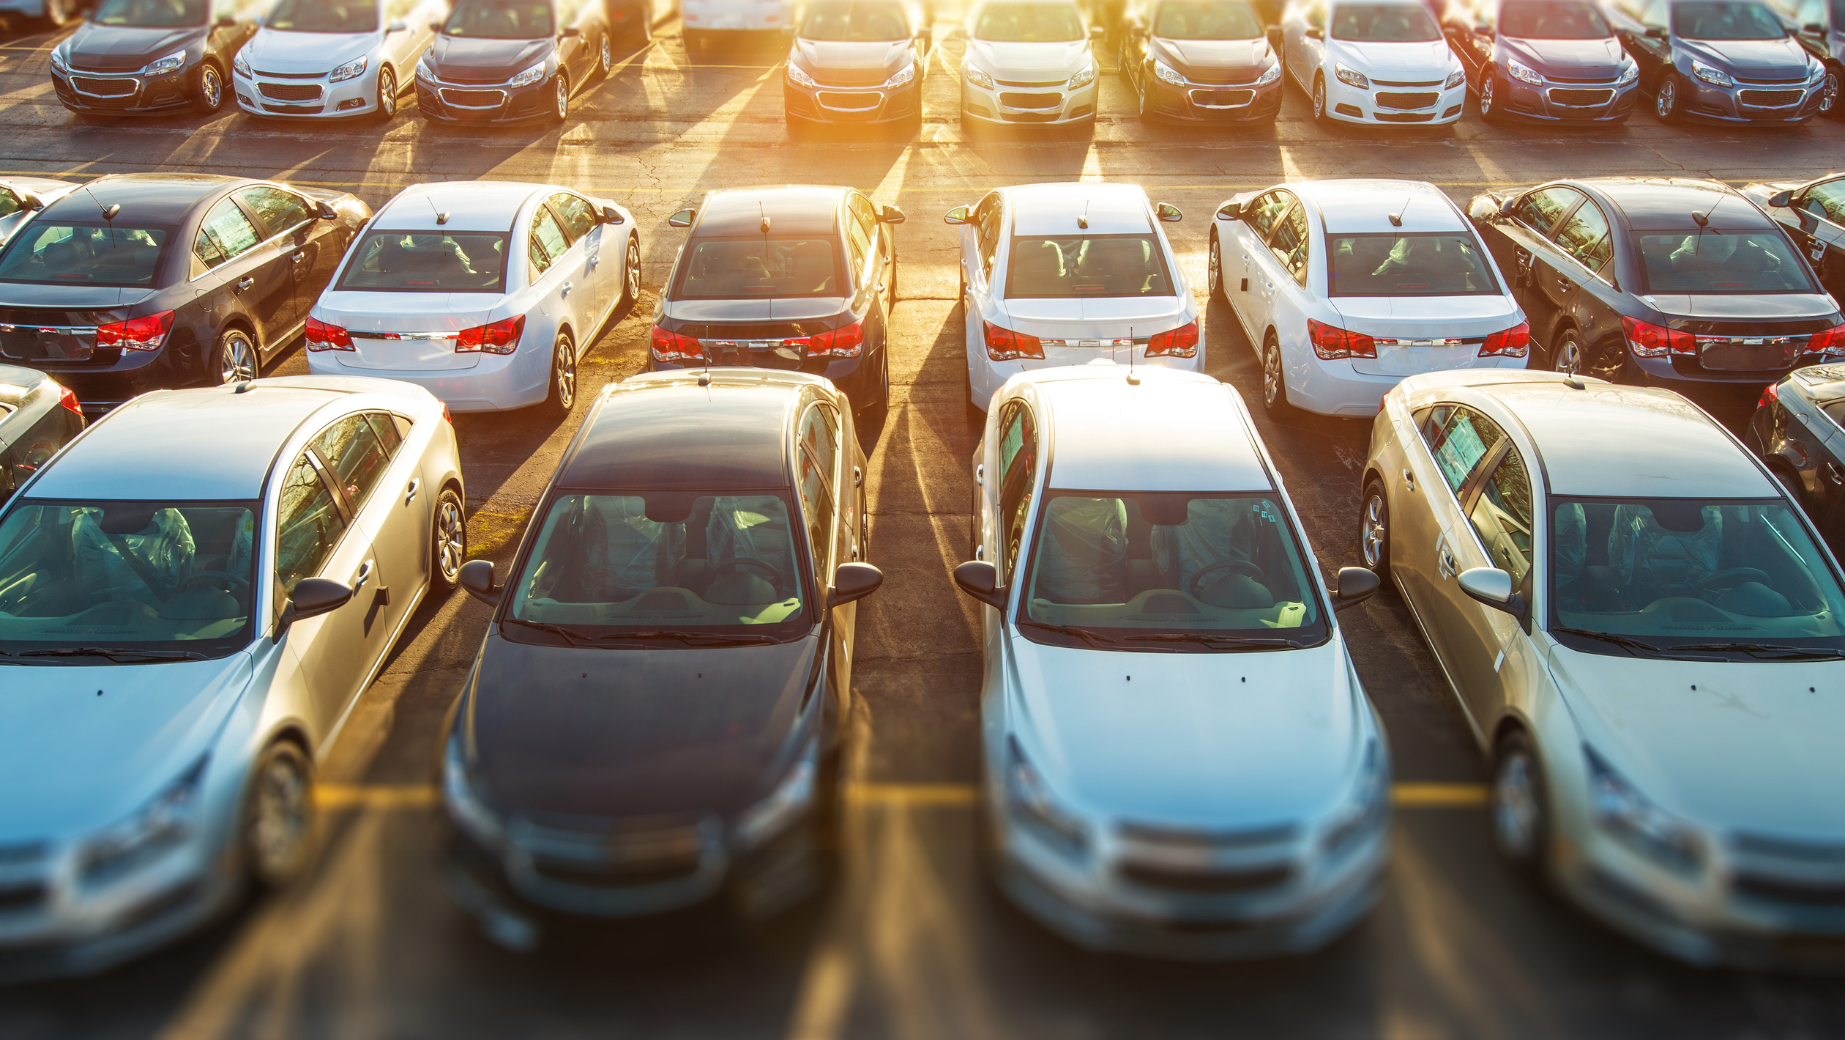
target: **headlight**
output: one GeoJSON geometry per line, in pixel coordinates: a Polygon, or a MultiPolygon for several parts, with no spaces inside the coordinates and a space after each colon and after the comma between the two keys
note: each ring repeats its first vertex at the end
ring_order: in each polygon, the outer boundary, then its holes
{"type": "Polygon", "coordinates": [[[509,80],[507,86],[515,88],[532,85],[543,81],[547,74],[547,63],[541,63],[520,73],[509,80]]]}
{"type": "Polygon", "coordinates": [[[175,781],[131,815],[86,843],[81,853],[81,870],[87,882],[106,882],[145,865],[186,838],[192,832],[197,814],[197,797],[208,759],[203,755],[175,781]]]}
{"type": "Polygon", "coordinates": [[[1694,60],[1692,64],[1693,73],[1699,79],[1714,86],[1727,88],[1733,86],[1733,79],[1726,73],[1694,60]]]}
{"type": "Polygon", "coordinates": [[[164,75],[180,70],[186,63],[186,53],[182,51],[161,58],[149,64],[141,70],[141,75],[148,76],[157,76],[164,75]]]}
{"type": "Polygon", "coordinates": [[[808,88],[814,88],[820,85],[796,63],[791,55],[787,65],[787,76],[795,83],[808,88]]]}
{"type": "Polygon", "coordinates": [[[819,740],[817,736],[809,740],[807,747],[769,795],[743,812],[732,827],[732,833],[744,846],[755,847],[783,832],[809,810],[814,803],[817,788],[819,740]]]}
{"type": "Polygon", "coordinates": [[[1538,72],[1515,60],[1507,60],[1507,73],[1515,79],[1531,85],[1542,85],[1544,81],[1542,76],[1538,72]]]}
{"type": "Polygon", "coordinates": [[[1363,90],[1370,90],[1370,82],[1365,75],[1355,70],[1348,68],[1341,63],[1335,62],[1335,75],[1338,80],[1350,86],[1363,90]]]}
{"type": "Polygon", "coordinates": [[[1069,89],[1076,89],[1086,86],[1094,81],[1096,77],[1096,67],[1091,64],[1071,77],[1068,81],[1067,85],[1069,89]]]}
{"type": "Polygon", "coordinates": [[[1025,759],[1014,741],[1010,748],[1011,759],[1006,775],[1006,794],[1008,807],[1012,814],[1041,838],[1075,857],[1085,856],[1088,845],[1088,829],[1078,817],[1060,804],[1042,778],[1025,759]]]}
{"type": "Polygon", "coordinates": [[[995,82],[992,76],[978,67],[970,63],[965,63],[964,68],[967,81],[979,87],[990,90],[995,89],[995,82]]]}
{"type": "Polygon", "coordinates": [[[1688,823],[1652,804],[1598,754],[1585,745],[1584,750],[1587,759],[1592,813],[1598,825],[1633,849],[1669,868],[1694,873],[1703,866],[1704,846],[1699,833],[1688,823]]]}
{"type": "Polygon", "coordinates": [[[504,823],[477,795],[469,776],[458,725],[447,743],[443,772],[443,801],[450,818],[458,828],[477,842],[491,848],[499,846],[504,838],[504,823]]]}
{"type": "Polygon", "coordinates": [[[432,82],[436,82],[436,78],[432,71],[427,64],[425,58],[419,58],[415,68],[414,73],[417,79],[432,82]]]}
{"type": "Polygon", "coordinates": [[[368,57],[361,57],[338,67],[329,76],[330,82],[337,83],[355,78],[363,74],[368,66],[368,57]]]}
{"type": "Polygon", "coordinates": [[[68,64],[63,54],[63,50],[60,46],[59,48],[54,48],[50,55],[50,62],[54,69],[68,72],[69,68],[68,64]]]}
{"type": "Polygon", "coordinates": [[[247,78],[253,78],[253,69],[241,50],[234,58],[232,63],[234,74],[247,78]]]}
{"type": "Polygon", "coordinates": [[[1179,73],[1162,62],[1156,59],[1153,63],[1153,68],[1156,78],[1173,85],[1182,87],[1187,84],[1186,79],[1179,73]]]}
{"type": "Polygon", "coordinates": [[[913,62],[903,66],[882,84],[883,89],[894,89],[904,86],[916,78],[918,65],[913,62]]]}
{"type": "Polygon", "coordinates": [[[1367,833],[1388,817],[1388,764],[1378,739],[1373,737],[1365,747],[1359,775],[1347,802],[1334,817],[1321,839],[1321,845],[1326,854],[1335,856],[1345,851],[1355,839],[1367,833]]]}
{"type": "Polygon", "coordinates": [[[1617,80],[1617,85],[1625,85],[1634,82],[1638,77],[1638,69],[1637,64],[1630,62],[1623,66],[1617,80]]]}
{"type": "Polygon", "coordinates": [[[1464,70],[1458,68],[1446,79],[1443,89],[1452,89],[1461,86],[1465,81],[1465,75],[1464,70]]]}
{"type": "Polygon", "coordinates": [[[1812,82],[1816,83],[1823,79],[1826,70],[1823,64],[1813,63],[1811,67],[1810,78],[1812,82]]]}
{"type": "Polygon", "coordinates": [[[1278,59],[1262,73],[1255,82],[1255,86],[1264,86],[1275,82],[1281,78],[1282,68],[1278,59]]]}

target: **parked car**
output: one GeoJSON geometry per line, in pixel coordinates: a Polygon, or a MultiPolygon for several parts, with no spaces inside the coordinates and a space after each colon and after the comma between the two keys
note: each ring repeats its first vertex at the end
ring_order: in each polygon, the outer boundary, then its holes
{"type": "Polygon", "coordinates": [[[795,0],[685,0],[681,5],[684,44],[693,59],[703,58],[713,47],[756,35],[792,32],[796,22],[795,0]]]}
{"type": "Polygon", "coordinates": [[[1835,364],[1812,366],[1796,370],[1776,384],[1769,384],[1743,433],[1742,441],[1765,462],[1771,474],[1781,481],[1792,499],[1802,506],[1836,555],[1845,545],[1845,426],[1845,368],[1835,364]]]}
{"type": "Polygon", "coordinates": [[[1742,195],[1782,225],[1810,262],[1823,287],[1837,300],[1845,297],[1845,225],[1845,174],[1835,174],[1805,182],[1790,180],[1750,184],[1739,190],[1742,195]]]}
{"type": "Polygon", "coordinates": [[[818,0],[806,8],[787,61],[783,84],[785,119],[792,128],[808,122],[903,123],[914,132],[922,122],[922,89],[932,42],[932,29],[921,7],[906,0],[818,0]]]}
{"type": "Polygon", "coordinates": [[[1845,115],[1845,109],[1838,104],[1845,68],[1845,9],[1838,9],[1826,0],[1766,0],[1787,25],[1794,38],[1817,60],[1825,67],[1824,78],[1819,87],[1818,114],[1835,118],[1845,115]]]}
{"type": "Polygon", "coordinates": [[[85,427],[83,416],[75,394],[52,378],[35,370],[0,364],[0,506],[85,427]]]}
{"type": "Polygon", "coordinates": [[[655,0],[603,0],[604,14],[614,36],[634,39],[645,42],[652,39],[654,24],[660,19],[671,16],[676,9],[675,0],[667,0],[662,4],[657,4],[655,0]]]}
{"type": "Polygon", "coordinates": [[[651,367],[655,372],[690,367],[744,366],[803,371],[828,378],[846,394],[859,414],[885,410],[889,400],[890,317],[897,291],[897,253],[890,228],[906,219],[894,206],[877,207],[859,190],[835,187],[791,186],[708,192],[699,206],[669,216],[670,226],[691,229],[660,296],[651,334],[651,367]]]}
{"type": "Polygon", "coordinates": [[[810,894],[825,874],[822,848],[833,825],[839,759],[851,694],[857,603],[883,580],[870,563],[862,476],[868,465],[855,433],[850,401],[825,379],[802,372],[718,370],[645,374],[610,386],[596,402],[545,492],[503,587],[488,560],[464,565],[463,586],[494,606],[493,619],[443,735],[442,777],[452,893],[500,939],[521,946],[535,941],[545,911],[616,919],[665,912],[726,894],[747,916],[769,917],[810,894]]]}
{"type": "Polygon", "coordinates": [[[1118,63],[1125,81],[1134,87],[1141,117],[1207,123],[1273,121],[1278,115],[1283,90],[1281,57],[1271,45],[1265,21],[1250,0],[1136,0],[1124,14],[1118,63]]]}
{"type": "Polygon", "coordinates": [[[72,182],[29,176],[11,176],[0,179],[0,246],[4,245],[40,209],[80,186],[72,182]]]}
{"type": "Polygon", "coordinates": [[[1845,319],[1780,226],[1733,189],[1714,181],[1656,178],[1588,178],[1475,197],[1468,210],[1502,269],[1512,272],[1513,291],[1530,319],[1541,353],[1531,365],[1631,383],[1649,383],[1678,390],[1712,407],[1751,404],[1764,386],[1799,365],[1845,354],[1845,319]]]}
{"type": "Polygon", "coordinates": [[[46,206],[0,250],[0,361],[48,371],[76,392],[88,414],[96,415],[148,390],[255,379],[266,362],[301,333],[309,308],[371,210],[349,193],[213,175],[149,173],[104,176],[46,206]]]}
{"type": "Polygon", "coordinates": [[[8,976],[90,973],[172,940],[234,904],[247,885],[282,886],[308,862],[312,841],[315,768],[425,594],[454,588],[466,549],[457,440],[439,402],[417,388],[381,380],[284,379],[145,396],[90,427],[21,487],[0,518],[0,662],[9,696],[0,709],[0,845],[7,853],[9,911],[0,927],[0,959],[8,976]]]}
{"type": "Polygon", "coordinates": [[[1466,75],[1427,5],[1418,0],[1290,0],[1282,13],[1283,59],[1288,73],[1312,99],[1314,117],[1320,121],[1401,124],[1443,124],[1458,121],[1466,99],[1466,75]]]}
{"type": "Polygon", "coordinates": [[[639,298],[640,240],[632,215],[623,207],[555,185],[453,181],[408,187],[379,211],[311,311],[306,332],[309,370],[319,375],[378,375],[417,383],[460,412],[502,410],[542,404],[558,416],[569,414],[577,399],[577,364],[618,310],[639,298]]]}
{"type": "Polygon", "coordinates": [[[1626,53],[1598,4],[1589,0],[1470,0],[1446,8],[1443,30],[1466,69],[1469,87],[1478,98],[1481,116],[1490,122],[1508,118],[1561,123],[1623,123],[1632,112],[1638,93],[1639,67],[1626,53]]]}
{"type": "Polygon", "coordinates": [[[974,559],[955,569],[956,584],[980,603],[987,659],[981,701],[981,840],[1000,887],[1031,916],[1072,941],[1094,949],[1183,958],[1294,955],[1320,948],[1352,926],[1377,901],[1388,844],[1390,762],[1382,727],[1358,680],[1333,612],[1371,596],[1378,580],[1362,567],[1341,570],[1336,591],[1326,591],[1289,499],[1237,393],[1203,374],[1149,369],[1129,382],[1125,366],[1099,365],[1016,374],[998,392],[972,463],[976,505],[974,559]]]}
{"type": "Polygon", "coordinates": [[[1265,407],[1278,416],[1297,408],[1337,417],[1375,415],[1381,395],[1408,374],[1454,368],[1525,368],[1531,331],[1496,264],[1463,214],[1438,188],[1423,182],[1355,179],[1299,182],[1234,196],[1217,211],[1209,237],[1209,291],[1225,296],[1262,364],[1265,407]]]}
{"type": "Polygon", "coordinates": [[[1766,468],[1709,416],[1676,394],[1554,374],[1449,372],[1413,377],[1389,394],[1374,427],[1365,471],[1361,528],[1367,563],[1396,582],[1491,763],[1490,810],[1493,840],[1507,861],[1548,878],[1597,917],[1662,950],[1691,962],[1768,968],[1839,967],[1845,932],[1836,907],[1838,850],[1845,847],[1845,817],[1828,794],[1845,775],[1833,736],[1844,719],[1836,703],[1813,692],[1838,678],[1845,657],[1844,596],[1836,562],[1766,468]]]}
{"type": "Polygon", "coordinates": [[[70,111],[88,114],[141,114],[193,107],[210,114],[220,111],[226,98],[226,77],[234,56],[257,31],[256,20],[267,0],[172,0],[163,4],[140,0],[96,0],[83,25],[50,50],[52,84],[58,100],[70,111]]]}
{"type": "Polygon", "coordinates": [[[420,112],[427,118],[452,122],[512,123],[539,120],[562,122],[568,118],[572,97],[586,89],[596,76],[607,76],[614,63],[611,32],[603,5],[595,0],[557,0],[511,3],[506,0],[457,0],[428,51],[415,64],[415,86],[420,112]]]}
{"type": "Polygon", "coordinates": [[[1073,0],[984,0],[969,6],[965,24],[967,47],[961,63],[961,123],[1080,125],[1094,126],[1098,100],[1097,61],[1090,42],[1105,35],[1103,25],[1090,25],[1073,0]]]}
{"type": "Polygon", "coordinates": [[[392,118],[415,77],[413,68],[435,38],[435,29],[448,16],[445,0],[276,0],[260,29],[233,61],[233,83],[237,102],[244,111],[258,116],[317,119],[355,117],[392,118]]]}
{"type": "Polygon", "coordinates": [[[95,0],[0,0],[0,17],[16,16],[20,17],[42,19],[58,28],[81,19],[83,11],[95,0]]]}
{"type": "Polygon", "coordinates": [[[1687,118],[1712,122],[1803,122],[1819,112],[1827,68],[1804,49],[1771,8],[1758,0],[1613,0],[1607,9],[1626,50],[1639,63],[1641,88],[1652,97],[1656,116],[1665,123],[1687,118]]]}
{"type": "Polygon", "coordinates": [[[968,407],[984,412],[993,394],[1014,373],[1041,368],[1084,364],[1096,358],[1205,371],[1199,309],[1160,223],[1181,220],[1182,212],[1167,203],[1153,204],[1138,185],[1084,182],[1006,187],[993,190],[973,208],[958,207],[945,214],[946,223],[960,227],[960,275],[968,369],[968,407]]]}

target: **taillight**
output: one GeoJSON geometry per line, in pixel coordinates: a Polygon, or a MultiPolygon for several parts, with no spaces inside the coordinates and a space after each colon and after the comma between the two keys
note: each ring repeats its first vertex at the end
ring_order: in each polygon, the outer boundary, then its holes
{"type": "Polygon", "coordinates": [[[664,329],[656,325],[652,328],[651,339],[651,347],[654,360],[663,362],[678,361],[702,361],[704,357],[702,350],[697,339],[664,329]]]}
{"type": "Polygon", "coordinates": [[[1664,357],[1671,354],[1696,355],[1695,337],[1689,332],[1667,328],[1629,317],[1622,317],[1622,325],[1628,345],[1635,355],[1641,357],[1664,357]]]}
{"type": "Polygon", "coordinates": [[[455,352],[481,352],[499,355],[511,354],[517,349],[523,330],[524,316],[520,315],[505,320],[464,330],[457,334],[455,352]]]}
{"type": "Polygon", "coordinates": [[[861,319],[841,328],[817,334],[807,339],[805,357],[855,358],[859,356],[863,347],[863,323],[861,319]]]}
{"type": "Polygon", "coordinates": [[[1502,357],[1521,358],[1527,355],[1530,343],[1530,331],[1528,323],[1522,322],[1515,327],[1489,334],[1477,355],[1481,357],[1502,357]]]}
{"type": "Polygon", "coordinates": [[[453,420],[452,415],[446,402],[442,402],[442,420],[453,426],[453,420]]]}
{"type": "Polygon", "coordinates": [[[1039,337],[1003,328],[990,322],[984,322],[985,347],[990,360],[999,361],[1027,358],[1043,359],[1044,355],[1039,337]]]}
{"type": "Polygon", "coordinates": [[[1772,383],[1767,385],[1758,400],[1758,409],[1767,407],[1778,402],[1778,384],[1772,383]]]}
{"type": "Polygon", "coordinates": [[[1316,356],[1323,360],[1331,360],[1360,357],[1376,358],[1375,340],[1369,335],[1348,331],[1310,319],[1308,325],[1311,346],[1316,356]]]}
{"type": "Polygon", "coordinates": [[[81,417],[82,413],[80,402],[72,390],[68,387],[62,387],[59,402],[60,406],[81,417]]]}
{"type": "Polygon", "coordinates": [[[161,348],[174,322],[175,312],[167,311],[98,327],[96,344],[100,348],[114,348],[125,351],[154,351],[161,348]]]}
{"type": "Polygon", "coordinates": [[[1845,323],[1815,334],[1809,340],[1807,351],[1812,353],[1845,354],[1845,323]]]}
{"type": "Polygon", "coordinates": [[[1149,339],[1145,357],[1163,356],[1189,358],[1196,356],[1199,337],[1199,331],[1196,322],[1192,322],[1178,328],[1152,335],[1149,339]]]}
{"type": "Polygon", "coordinates": [[[305,334],[307,350],[311,352],[319,352],[331,350],[351,351],[355,349],[348,331],[343,327],[327,324],[309,316],[307,320],[305,334]]]}

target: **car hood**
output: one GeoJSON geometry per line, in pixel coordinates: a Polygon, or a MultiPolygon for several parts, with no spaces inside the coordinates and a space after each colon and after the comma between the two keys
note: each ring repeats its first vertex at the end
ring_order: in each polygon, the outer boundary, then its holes
{"type": "Polygon", "coordinates": [[[847,309],[848,299],[841,297],[805,297],[789,299],[689,300],[668,301],[665,305],[666,317],[676,321],[692,323],[791,321],[835,316],[847,309]]]}
{"type": "Polygon", "coordinates": [[[1062,83],[1093,62],[1087,40],[1051,43],[1002,43],[969,39],[966,59],[1000,80],[1028,83],[1062,83]]]}
{"type": "Polygon", "coordinates": [[[0,667],[0,838],[0,845],[68,837],[108,826],[134,810],[185,771],[204,752],[253,675],[250,655],[241,652],[217,660],[91,666],[41,665],[0,667]]]}
{"type": "Polygon", "coordinates": [[[321,296],[310,312],[316,319],[343,327],[353,333],[458,331],[499,320],[508,297],[495,293],[432,293],[329,291],[321,296]]]}
{"type": "Polygon", "coordinates": [[[1784,293],[1756,294],[1733,293],[1728,294],[1672,295],[1647,295],[1638,298],[1666,315],[1713,319],[1746,320],[1812,318],[1838,314],[1839,306],[1829,295],[1784,293]]]}
{"type": "Polygon", "coordinates": [[[1511,57],[1519,59],[1543,74],[1576,78],[1614,77],[1625,62],[1625,52],[1617,39],[1528,39],[1503,37],[1498,38],[1501,46],[1511,57]]]}
{"type": "Polygon", "coordinates": [[[1210,73],[1237,70],[1258,73],[1274,62],[1272,51],[1266,39],[1246,40],[1176,40],[1154,37],[1150,41],[1155,55],[1192,81],[1215,81],[1208,78],[1210,73]]]}
{"type": "Polygon", "coordinates": [[[160,58],[197,44],[204,35],[204,28],[199,26],[175,28],[146,28],[106,26],[86,21],[64,45],[67,62],[80,69],[135,71],[160,58]]]}
{"type": "Polygon", "coordinates": [[[1341,639],[1308,650],[1238,653],[1138,653],[1065,648],[1035,644],[1014,634],[1010,664],[1019,712],[1013,726],[1026,757],[1058,795],[1083,811],[1112,818],[1228,829],[1310,820],[1334,807],[1351,779],[1361,753],[1359,707],[1341,639]]]}
{"type": "Polygon", "coordinates": [[[1642,659],[1583,653],[1555,645],[1551,650],[1552,674],[1586,741],[1650,800],[1705,827],[1800,835],[1845,836],[1845,802],[1835,795],[1845,784],[1845,755],[1839,755],[1838,734],[1845,729],[1845,700],[1836,684],[1838,662],[1701,662],[1642,659]]]}
{"type": "Polygon", "coordinates": [[[1512,297],[1493,295],[1447,297],[1333,297],[1328,301],[1339,313],[1347,329],[1376,337],[1402,339],[1475,338],[1512,327],[1522,320],[1520,308],[1512,297]]]}
{"type": "MultiPolygon", "coordinates": [[[[1691,56],[1738,76],[1749,78],[1761,74],[1768,74],[1774,78],[1787,78],[1790,71],[1807,69],[1810,60],[1806,51],[1797,41],[1790,38],[1772,40],[1703,41],[1682,39],[1676,41],[1678,47],[1691,56]]],[[[1794,79],[1805,80],[1804,73],[1794,79]]]]}
{"type": "Polygon", "coordinates": [[[1190,310],[1190,296],[1096,298],[1094,299],[1011,299],[1002,301],[1012,328],[1043,338],[1063,339],[1120,338],[1132,331],[1136,338],[1144,339],[1150,334],[1168,330],[1184,323],[1190,310]]]}
{"type": "Polygon", "coordinates": [[[817,81],[824,84],[844,86],[874,86],[885,82],[905,65],[912,62],[914,53],[909,41],[877,42],[840,42],[797,39],[794,46],[794,54],[802,68],[817,81]]]}
{"type": "Polygon", "coordinates": [[[243,55],[254,71],[298,75],[326,73],[361,56],[369,55],[381,42],[383,35],[379,32],[349,34],[284,32],[263,28],[243,48],[243,55]]]}
{"type": "Polygon", "coordinates": [[[461,75],[475,82],[503,81],[547,59],[556,48],[552,37],[533,39],[489,39],[459,38],[444,34],[437,36],[425,60],[440,79],[461,75]]]}
{"type": "Polygon", "coordinates": [[[1445,78],[1456,66],[1457,61],[1445,40],[1418,42],[1355,42],[1329,39],[1326,43],[1329,56],[1374,79],[1397,81],[1423,82],[1445,78]]]}
{"type": "Polygon", "coordinates": [[[604,818],[685,813],[734,813],[768,793],[812,683],[820,642],[815,636],[784,644],[718,648],[604,649],[530,645],[508,641],[495,632],[488,636],[477,664],[465,725],[473,750],[471,768],[485,800],[507,814],[535,813],[604,818]]]}

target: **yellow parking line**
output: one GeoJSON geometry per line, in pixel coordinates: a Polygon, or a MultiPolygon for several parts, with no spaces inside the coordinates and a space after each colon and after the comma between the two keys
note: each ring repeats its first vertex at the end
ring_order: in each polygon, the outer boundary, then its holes
{"type": "Polygon", "coordinates": [[[435,805],[439,800],[439,790],[433,785],[362,785],[320,784],[315,787],[316,804],[322,809],[335,810],[358,807],[383,809],[424,808],[435,805]]]}
{"type": "Polygon", "coordinates": [[[1488,800],[1488,788],[1485,784],[1463,783],[1401,783],[1393,785],[1392,791],[1393,803],[1399,808],[1472,808],[1486,805],[1488,800]]]}
{"type": "Polygon", "coordinates": [[[861,782],[850,785],[845,792],[848,803],[904,807],[961,807],[974,805],[978,799],[977,785],[956,783],[910,784],[861,782]]]}

